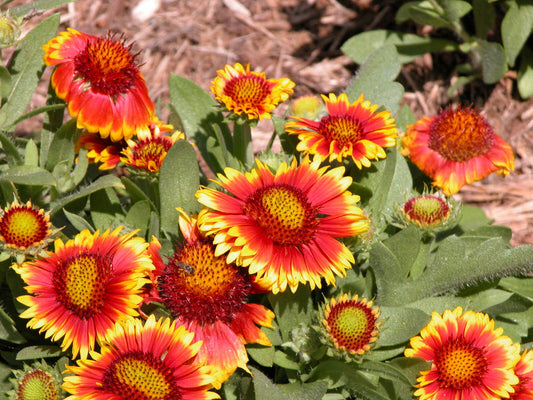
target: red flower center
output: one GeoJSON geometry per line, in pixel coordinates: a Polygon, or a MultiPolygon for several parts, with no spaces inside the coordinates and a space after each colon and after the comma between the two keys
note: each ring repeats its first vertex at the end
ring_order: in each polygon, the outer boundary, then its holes
{"type": "Polygon", "coordinates": [[[120,95],[128,92],[139,78],[139,74],[137,66],[134,61],[135,56],[130,53],[130,46],[125,47],[123,41],[116,41],[109,37],[108,38],[92,40],[88,42],[84,50],[77,55],[74,60],[76,74],[78,78],[83,80],[87,90],[91,89],[115,99],[120,95]]]}
{"type": "Polygon", "coordinates": [[[247,302],[251,287],[246,271],[231,264],[226,263],[225,257],[216,257],[213,244],[204,242],[197,242],[191,245],[185,245],[177,251],[158,279],[160,295],[163,303],[174,316],[196,321],[203,325],[220,320],[226,323],[231,323],[236,313],[241,312],[243,304],[247,302]]]}
{"type": "Polygon", "coordinates": [[[327,326],[331,336],[335,343],[340,347],[354,353],[361,350],[371,343],[372,335],[376,327],[376,322],[377,318],[368,305],[359,301],[349,300],[351,301],[341,302],[333,306],[327,317],[327,326]]]}
{"type": "Polygon", "coordinates": [[[154,137],[150,139],[144,139],[139,141],[132,149],[131,164],[139,168],[148,169],[149,164],[152,163],[159,168],[165,156],[172,146],[173,144],[171,139],[166,136],[160,136],[158,137],[154,137]]]}
{"type": "Polygon", "coordinates": [[[80,252],[79,255],[68,258],[65,262],[61,263],[54,272],[53,281],[57,300],[61,303],[70,311],[75,314],[81,319],[87,319],[98,313],[105,303],[106,285],[112,272],[112,268],[109,256],[104,257],[97,254],[91,254],[80,252]]]}
{"type": "Polygon", "coordinates": [[[103,386],[103,390],[108,393],[112,393],[121,398],[136,400],[178,400],[182,398],[179,388],[172,373],[172,369],[167,366],[161,359],[149,354],[138,351],[119,355],[109,366],[104,373],[103,386]]]}
{"type": "Polygon", "coordinates": [[[25,248],[38,243],[45,239],[48,234],[48,229],[49,225],[44,216],[31,207],[17,205],[5,211],[4,215],[0,219],[0,234],[3,241],[9,245],[15,246],[19,248],[25,248]]]}
{"type": "Polygon", "coordinates": [[[486,154],[493,147],[494,137],[494,133],[491,127],[482,116],[470,108],[463,108],[461,107],[454,111],[450,108],[441,111],[437,117],[430,123],[429,148],[437,152],[443,157],[451,161],[458,162],[464,162],[478,156],[486,154]]]}
{"type": "Polygon", "coordinates": [[[261,105],[270,94],[272,90],[270,83],[266,80],[254,74],[248,74],[243,76],[239,76],[227,81],[224,87],[224,94],[231,98],[235,103],[236,106],[240,107],[261,105]]]}
{"type": "Polygon", "coordinates": [[[405,214],[410,221],[422,226],[432,226],[445,221],[449,216],[450,210],[449,206],[445,201],[438,197],[430,195],[422,195],[409,199],[404,205],[404,210],[405,214]]]}
{"type": "Polygon", "coordinates": [[[59,394],[57,386],[54,381],[54,379],[50,374],[38,369],[27,373],[20,382],[17,392],[17,399],[34,399],[38,398],[42,400],[59,400],[59,394]]]}
{"type": "Polygon", "coordinates": [[[287,245],[297,245],[309,242],[315,233],[319,222],[317,218],[317,210],[310,205],[305,196],[300,190],[288,185],[275,184],[258,189],[255,193],[250,196],[243,207],[244,214],[252,218],[263,229],[267,236],[277,244],[282,246],[287,245]]]}
{"type": "Polygon", "coordinates": [[[459,338],[443,345],[436,354],[434,361],[439,373],[439,381],[441,387],[459,390],[482,384],[482,379],[487,369],[487,361],[483,350],[475,347],[465,341],[464,338],[459,338]]]}
{"type": "Polygon", "coordinates": [[[328,115],[323,117],[320,122],[319,132],[329,141],[337,141],[342,146],[351,143],[355,143],[363,138],[364,134],[361,122],[351,115],[339,114],[337,115],[328,115]]]}

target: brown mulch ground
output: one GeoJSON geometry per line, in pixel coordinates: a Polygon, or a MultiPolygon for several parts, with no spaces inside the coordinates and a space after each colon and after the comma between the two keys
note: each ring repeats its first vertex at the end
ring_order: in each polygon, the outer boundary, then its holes
{"type": "MultiPolygon", "coordinates": [[[[294,97],[311,93],[342,92],[358,67],[338,49],[350,37],[363,31],[381,28],[395,29],[394,14],[401,1],[395,0],[374,1],[370,0],[160,0],[79,0],[62,8],[62,27],[71,27],[86,33],[104,36],[108,31],[123,32],[134,44],[134,49],[142,52],[139,56],[143,63],[141,70],[145,77],[152,97],[168,101],[167,81],[170,73],[184,75],[207,90],[217,70],[235,62],[250,63],[254,70],[263,71],[272,78],[290,77],[296,84],[294,97]]],[[[476,81],[451,100],[445,93],[453,79],[449,55],[427,55],[404,67],[399,79],[406,89],[404,101],[410,105],[417,117],[432,115],[451,102],[461,102],[477,106],[499,134],[512,145],[516,156],[514,173],[505,179],[495,175],[463,188],[461,196],[465,202],[480,205],[497,224],[507,225],[513,229],[513,244],[533,244],[533,99],[521,102],[516,92],[514,72],[510,72],[495,85],[489,87],[476,81]]],[[[271,132],[267,122],[260,125],[254,135],[256,149],[261,149],[271,132]]],[[[426,27],[401,26],[422,33],[430,33],[426,27]]]]}

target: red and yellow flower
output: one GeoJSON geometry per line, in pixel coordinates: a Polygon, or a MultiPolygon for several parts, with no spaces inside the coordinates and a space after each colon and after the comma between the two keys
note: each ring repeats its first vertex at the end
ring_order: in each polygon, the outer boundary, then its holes
{"type": "Polygon", "coordinates": [[[116,40],[111,36],[100,38],[85,34],[69,28],[43,46],[45,65],[57,65],[52,77],[51,83],[59,97],[67,102],[69,114],[77,119],[78,128],[84,128],[93,133],[99,132],[102,137],[117,142],[123,139],[129,139],[139,130],[146,129],[154,114],[154,105],[149,96],[144,79],[139,70],[130,46],[126,46],[123,40],[116,40]]]}
{"type": "Polygon", "coordinates": [[[254,291],[252,279],[242,268],[226,263],[225,257],[215,256],[215,248],[211,238],[206,237],[198,231],[196,218],[190,217],[180,210],[179,224],[184,240],[168,263],[157,278],[157,283],[159,298],[154,298],[166,307],[179,324],[184,326],[190,331],[195,333],[195,338],[204,342],[198,353],[199,360],[212,366],[212,374],[216,379],[215,386],[218,387],[232,375],[238,367],[248,371],[247,364],[248,360],[245,343],[255,343],[270,346],[270,341],[257,325],[270,327],[274,316],[273,312],[261,305],[249,302],[249,297],[254,291]]]}
{"type": "Polygon", "coordinates": [[[267,165],[256,159],[257,167],[245,174],[231,168],[224,169],[225,175],[219,173],[217,182],[227,193],[204,187],[195,194],[199,202],[213,210],[203,215],[199,222],[200,230],[209,235],[215,235],[216,255],[227,253],[227,262],[250,268],[249,274],[257,274],[258,283],[275,293],[286,290],[287,286],[294,292],[300,283],[309,282],[312,288],[321,286],[321,279],[325,278],[327,284],[335,283],[335,275],[343,276],[355,259],[349,249],[335,238],[349,237],[368,231],[368,219],[356,205],[360,198],[347,190],[353,179],[344,175],[344,167],[330,169],[320,166],[320,158],[311,162],[306,158],[298,166],[296,160],[290,166],[283,162],[274,175],[267,165]]]}
{"type": "Polygon", "coordinates": [[[101,234],[97,231],[93,234],[86,229],[65,243],[60,239],[56,239],[54,252],[48,252],[46,257],[21,264],[17,270],[26,284],[26,291],[31,294],[18,297],[18,301],[29,307],[19,316],[30,319],[27,326],[45,333],[45,337],[55,341],[62,340],[61,346],[64,352],[71,347],[74,358],[79,354],[81,358],[85,358],[95,345],[103,340],[107,331],[119,320],[128,316],[138,316],[137,308],[143,299],[140,295],[143,284],[148,283],[147,274],[154,267],[146,251],[148,245],[141,237],[134,237],[134,232],[120,236],[121,227],[112,231],[108,230],[101,234]]]}
{"type": "Polygon", "coordinates": [[[203,344],[190,332],[168,318],[156,320],[152,314],[144,323],[139,319],[131,318],[116,324],[109,333],[107,341],[102,342],[101,352],[91,351],[92,359],[78,360],[76,366],[67,366],[67,371],[73,374],[65,377],[63,387],[70,395],[67,400],[88,399],[159,399],[204,400],[220,398],[216,393],[211,392],[213,377],[208,374],[209,367],[198,363],[197,353],[203,344]]]}
{"type": "Polygon", "coordinates": [[[292,116],[292,121],[287,122],[286,131],[290,134],[298,135],[300,141],[297,146],[297,150],[306,154],[315,155],[323,161],[327,159],[331,162],[335,160],[339,162],[346,158],[350,158],[360,170],[363,166],[370,167],[370,159],[377,160],[387,157],[384,148],[396,145],[397,130],[389,111],[375,112],[379,105],[373,105],[361,95],[355,102],[350,103],[347,95],[343,93],[337,98],[335,94],[329,94],[329,97],[321,95],[327,108],[327,114],[317,121],[297,116],[292,116]]]}
{"type": "Polygon", "coordinates": [[[260,120],[264,118],[271,118],[271,112],[277,107],[280,102],[286,101],[293,92],[294,82],[287,78],[277,79],[267,79],[265,73],[251,71],[249,64],[243,65],[237,62],[234,66],[226,65],[224,69],[217,71],[217,76],[212,82],[211,90],[214,94],[216,99],[228,110],[239,116],[244,114],[250,120],[260,120]]]}
{"type": "Polygon", "coordinates": [[[377,321],[380,314],[378,307],[373,307],[373,302],[355,295],[351,299],[346,293],[337,299],[332,298],[329,304],[326,305],[322,313],[322,323],[326,331],[326,335],[329,343],[332,343],[336,351],[342,354],[345,352],[351,355],[360,356],[369,352],[374,342],[378,339],[380,323],[377,321]]]}
{"type": "Polygon", "coordinates": [[[158,172],[166,155],[174,143],[178,140],[185,139],[185,133],[176,130],[170,137],[163,134],[173,130],[173,125],[164,124],[156,118],[150,125],[148,131],[138,132],[137,138],[127,140],[127,146],[122,152],[120,159],[124,164],[138,169],[153,172],[158,172]]]}
{"type": "Polygon", "coordinates": [[[112,141],[109,137],[104,139],[98,133],[84,133],[79,136],[75,149],[76,154],[83,147],[88,151],[87,156],[90,163],[100,163],[99,168],[101,170],[107,170],[114,169],[119,163],[121,161],[120,156],[121,152],[128,146],[126,140],[121,140],[117,142],[112,141]]]}
{"type": "Polygon", "coordinates": [[[474,108],[459,106],[454,110],[451,106],[443,110],[436,116],[424,118],[409,126],[402,140],[402,154],[409,157],[416,166],[433,180],[433,185],[442,189],[447,196],[457,193],[463,186],[482,179],[494,172],[506,176],[514,169],[514,158],[512,149],[503,139],[496,134],[488,123],[474,108]]]}
{"type": "Polygon", "coordinates": [[[0,209],[0,241],[8,248],[23,251],[36,252],[45,247],[48,242],[49,237],[52,233],[49,215],[42,209],[38,208],[29,201],[25,204],[20,204],[15,201],[9,205],[2,211],[0,209]]]}
{"type": "Polygon", "coordinates": [[[520,358],[520,345],[512,342],[510,338],[502,334],[503,328],[494,329],[494,322],[487,314],[468,311],[464,313],[460,306],[452,311],[446,310],[441,316],[438,312],[433,313],[429,324],[421,331],[420,335],[410,339],[410,348],[405,350],[406,357],[419,357],[432,362],[430,370],[421,372],[414,395],[419,396],[421,400],[440,400],[451,399],[474,400],[480,399],[495,400],[508,397],[515,391],[514,386],[520,382],[513,369],[520,358]]]}
{"type": "Polygon", "coordinates": [[[514,371],[517,376],[519,380],[518,384],[514,386],[514,393],[510,394],[509,400],[524,400],[533,399],[533,350],[525,350],[522,354],[518,362],[515,367],[514,371]]]}

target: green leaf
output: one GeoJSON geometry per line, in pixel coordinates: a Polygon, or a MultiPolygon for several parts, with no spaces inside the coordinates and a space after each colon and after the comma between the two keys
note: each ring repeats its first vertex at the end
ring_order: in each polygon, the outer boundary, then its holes
{"type": "Polygon", "coordinates": [[[167,154],[162,164],[159,174],[160,213],[161,229],[177,235],[179,233],[178,222],[178,213],[175,207],[181,207],[188,213],[200,211],[200,206],[195,197],[195,193],[199,188],[199,167],[194,149],[191,144],[184,140],[178,140],[172,147],[167,154]]]}
{"type": "Polygon", "coordinates": [[[276,320],[279,326],[281,335],[283,340],[287,341],[291,340],[291,331],[295,328],[302,324],[308,325],[311,321],[313,310],[311,295],[309,287],[304,285],[300,285],[295,293],[291,293],[290,290],[276,294],[269,293],[268,298],[276,316],[276,320]]]}
{"type": "Polygon", "coordinates": [[[24,114],[15,121],[13,123],[14,126],[18,125],[21,122],[25,120],[33,117],[43,113],[59,110],[63,110],[65,109],[65,105],[66,104],[63,103],[59,104],[55,104],[47,105],[33,109],[30,111],[24,114]]]}
{"type": "Polygon", "coordinates": [[[504,74],[507,70],[507,64],[505,52],[502,46],[499,43],[489,42],[478,38],[479,52],[481,58],[482,70],[482,79],[487,84],[492,84],[497,82],[504,74]]]}
{"type": "Polygon", "coordinates": [[[8,70],[8,69],[3,66],[0,66],[0,96],[2,99],[6,98],[9,94],[11,90],[12,84],[12,79],[11,75],[8,70]]]}
{"type": "Polygon", "coordinates": [[[525,277],[520,278],[516,277],[508,277],[503,279],[499,281],[499,286],[503,288],[519,295],[533,302],[533,278],[525,277]]]}
{"type": "Polygon", "coordinates": [[[509,299],[512,295],[512,293],[507,291],[496,289],[488,289],[481,292],[471,297],[468,309],[479,312],[481,312],[491,307],[504,302],[509,299]]]}
{"type": "MultiPolygon", "coordinates": [[[[206,162],[213,171],[221,171],[225,166],[225,157],[223,145],[207,147],[208,138],[216,136],[213,126],[218,125],[223,136],[226,146],[230,146],[232,140],[230,131],[226,124],[222,122],[224,118],[222,114],[217,108],[217,103],[198,85],[186,78],[172,73],[169,79],[169,93],[173,111],[179,119],[184,131],[196,144],[206,162]]],[[[231,153],[233,149],[229,148],[227,150],[231,153]]]]}
{"type": "Polygon", "coordinates": [[[466,1],[460,0],[441,0],[440,2],[445,12],[445,17],[448,21],[453,22],[459,22],[461,18],[471,11],[472,7],[470,3],[466,1]]]}
{"type": "Polygon", "coordinates": [[[86,229],[93,233],[95,232],[95,230],[91,224],[79,215],[70,212],[64,209],[63,208],[63,212],[68,220],[77,231],[80,232],[86,229]]]}
{"type": "Polygon", "coordinates": [[[49,345],[38,345],[34,346],[29,346],[24,348],[17,353],[16,360],[32,360],[44,358],[57,357],[61,355],[62,353],[61,349],[57,346],[49,345]]]}
{"type": "Polygon", "coordinates": [[[68,204],[77,200],[82,199],[102,189],[110,187],[124,188],[119,178],[115,176],[111,175],[105,175],[98,178],[98,179],[87,186],[81,189],[77,192],[67,196],[61,198],[51,203],[51,216],[55,215],[57,212],[62,210],[68,204]]]}
{"type": "Polygon", "coordinates": [[[443,13],[444,10],[437,10],[433,2],[426,0],[422,1],[413,1],[403,4],[396,13],[396,22],[401,23],[412,20],[421,25],[428,25],[438,27],[442,27],[451,28],[450,22],[444,18],[443,13]]]}
{"type": "Polygon", "coordinates": [[[429,322],[430,318],[428,314],[418,309],[407,307],[393,307],[381,306],[380,309],[383,323],[380,329],[380,336],[377,343],[380,347],[387,346],[396,346],[405,342],[415,335],[429,322]]]}
{"type": "Polygon", "coordinates": [[[115,228],[120,225],[124,225],[124,212],[118,197],[113,188],[105,188],[90,194],[90,215],[93,223],[96,229],[103,231],[109,228],[115,228]]]}
{"type": "Polygon", "coordinates": [[[264,374],[259,370],[253,367],[250,367],[250,371],[252,372],[253,376],[253,384],[255,395],[255,400],[270,400],[274,399],[279,400],[290,400],[277,386],[273,384],[271,380],[264,374]]]}
{"type": "Polygon", "coordinates": [[[48,10],[59,7],[66,4],[77,0],[34,0],[27,4],[21,5],[10,9],[11,14],[17,16],[24,16],[34,10],[41,11],[48,10]]]}
{"type": "Polygon", "coordinates": [[[23,164],[23,160],[18,150],[12,141],[7,136],[0,132],[0,142],[4,150],[7,157],[9,167],[23,164]]]}
{"type": "Polygon", "coordinates": [[[476,34],[477,37],[484,39],[486,39],[489,32],[494,29],[495,19],[495,13],[494,6],[487,0],[473,0],[473,11],[476,34]]]}
{"type": "Polygon", "coordinates": [[[325,381],[317,381],[310,383],[294,383],[278,385],[277,386],[287,397],[290,400],[322,400],[327,391],[328,383],[325,381]]]}
{"type": "Polygon", "coordinates": [[[138,236],[144,237],[148,229],[150,221],[150,205],[148,201],[139,201],[132,205],[129,210],[126,216],[126,221],[127,225],[133,228],[140,229],[138,236]]]}
{"type": "Polygon", "coordinates": [[[514,65],[516,59],[533,29],[533,1],[529,0],[519,1],[513,2],[502,20],[501,29],[503,46],[507,55],[507,60],[510,66],[514,65]]]}
{"type": "Polygon", "coordinates": [[[121,181],[131,198],[132,203],[135,203],[139,201],[148,201],[150,205],[151,211],[156,211],[157,209],[151,198],[134,182],[128,177],[122,176],[121,181]]]}
{"type": "Polygon", "coordinates": [[[354,80],[345,91],[352,102],[358,99],[361,94],[373,104],[377,104],[382,106],[393,114],[396,114],[399,109],[399,104],[403,96],[404,90],[403,86],[399,82],[392,82],[399,74],[401,67],[395,46],[391,44],[387,44],[373,52],[359,69],[354,80]]]}
{"type": "Polygon", "coordinates": [[[24,155],[24,164],[28,166],[38,166],[39,162],[39,152],[36,144],[31,138],[26,144],[24,155]]]}
{"type": "Polygon", "coordinates": [[[10,181],[16,184],[20,184],[34,186],[56,186],[56,178],[48,171],[39,167],[30,165],[19,165],[21,166],[16,166],[9,169],[0,175],[0,180],[10,181]]]}
{"type": "Polygon", "coordinates": [[[354,36],[349,39],[341,46],[341,50],[355,62],[360,65],[365,62],[372,52],[387,44],[391,44],[395,45],[398,53],[398,61],[402,64],[406,64],[427,53],[443,51],[454,51],[458,49],[458,44],[452,41],[438,38],[426,37],[410,33],[403,33],[390,30],[380,29],[363,32],[354,36]]]}
{"type": "Polygon", "coordinates": [[[522,99],[528,99],[533,96],[533,51],[528,48],[524,48],[521,53],[520,64],[517,79],[517,87],[520,95],[522,99]]]}
{"type": "Polygon", "coordinates": [[[70,119],[54,134],[48,153],[46,164],[46,169],[53,170],[55,166],[62,162],[66,161],[66,166],[69,171],[71,166],[74,161],[74,155],[75,145],[79,135],[79,133],[76,127],[76,119],[70,119]]]}
{"type": "Polygon", "coordinates": [[[42,47],[50,39],[56,35],[60,20],[59,14],[54,14],[41,22],[35,28],[30,31],[19,45],[10,69],[12,76],[12,88],[3,106],[0,111],[0,125],[3,129],[8,130],[13,128],[12,124],[23,114],[38,84],[43,71],[44,65],[42,47]]]}
{"type": "Polygon", "coordinates": [[[285,369],[293,370],[297,371],[300,370],[300,365],[291,357],[284,352],[279,350],[275,351],[274,356],[273,363],[285,369]]]}

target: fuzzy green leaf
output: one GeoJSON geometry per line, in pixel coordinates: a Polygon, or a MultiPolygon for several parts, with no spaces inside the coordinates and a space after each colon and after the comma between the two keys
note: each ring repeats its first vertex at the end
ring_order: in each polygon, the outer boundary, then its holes
{"type": "Polygon", "coordinates": [[[39,153],[38,148],[35,142],[31,139],[26,143],[26,145],[24,155],[24,164],[28,166],[38,166],[39,162],[39,153]]]}
{"type": "Polygon", "coordinates": [[[373,104],[378,104],[394,114],[398,111],[400,102],[403,96],[404,90],[403,86],[399,83],[393,81],[398,75],[401,69],[401,65],[398,59],[398,54],[394,45],[387,44],[371,53],[371,54],[357,72],[354,81],[346,88],[346,93],[351,101],[357,100],[361,94],[373,104]]]}
{"type": "Polygon", "coordinates": [[[0,142],[4,150],[7,157],[8,164],[10,167],[23,164],[23,160],[18,149],[17,148],[10,138],[5,135],[0,131],[0,142]]]}
{"type": "Polygon", "coordinates": [[[5,131],[13,128],[12,124],[23,114],[38,84],[44,68],[42,47],[50,39],[56,35],[60,20],[59,14],[54,14],[41,22],[33,29],[29,32],[17,48],[17,52],[10,68],[12,79],[11,91],[7,97],[5,103],[0,111],[0,125],[5,131]]]}
{"type": "Polygon", "coordinates": [[[317,381],[310,383],[294,383],[278,385],[277,386],[287,397],[290,400],[322,400],[327,391],[328,383],[325,381],[317,381]]]}
{"type": "Polygon", "coordinates": [[[255,395],[255,400],[270,400],[274,399],[279,400],[290,400],[290,398],[285,395],[268,377],[259,370],[255,368],[250,366],[250,370],[253,375],[253,384],[255,395]]]}
{"type": "Polygon", "coordinates": [[[430,318],[428,314],[418,309],[407,307],[393,307],[381,306],[380,308],[383,324],[380,329],[380,335],[378,343],[380,347],[385,346],[396,346],[407,341],[418,333],[428,322],[430,318]]]}
{"type": "Polygon", "coordinates": [[[178,224],[178,213],[175,207],[181,207],[188,213],[200,211],[200,206],[195,197],[195,193],[199,188],[199,168],[194,149],[191,144],[184,140],[178,140],[172,147],[167,154],[160,169],[159,177],[160,213],[161,229],[177,235],[179,231],[178,224]]]}
{"type": "Polygon", "coordinates": [[[528,99],[533,96],[533,51],[528,48],[524,48],[521,53],[520,64],[517,79],[517,86],[520,96],[524,99],[528,99]]]}
{"type": "Polygon", "coordinates": [[[86,229],[93,233],[95,232],[95,230],[89,222],[82,217],[76,214],[70,212],[64,209],[62,210],[68,220],[77,231],[80,232],[86,229]]]}
{"type": "Polygon", "coordinates": [[[53,9],[72,2],[77,0],[35,0],[25,4],[10,9],[11,14],[17,16],[24,16],[34,10],[43,11],[53,9]]]}
{"type": "Polygon", "coordinates": [[[56,186],[56,178],[48,171],[39,167],[30,165],[19,165],[11,168],[0,175],[0,180],[10,181],[16,184],[35,186],[56,186]]]}
{"type": "Polygon", "coordinates": [[[75,151],[75,145],[79,135],[76,125],[76,119],[69,119],[54,135],[48,153],[46,164],[46,169],[53,170],[55,166],[62,162],[66,161],[66,166],[69,171],[71,166],[74,161],[75,151]]]}
{"type": "Polygon", "coordinates": [[[494,84],[502,77],[507,70],[507,64],[505,52],[502,46],[498,43],[485,41],[486,40],[478,39],[479,47],[479,53],[481,58],[482,70],[482,80],[487,84],[494,84]]]}
{"type": "Polygon", "coordinates": [[[276,294],[269,293],[268,298],[272,306],[276,316],[276,320],[279,326],[281,335],[284,341],[291,341],[291,331],[295,328],[302,324],[306,325],[311,322],[312,315],[311,314],[313,309],[311,296],[309,287],[305,285],[300,285],[294,294],[289,290],[276,294]]]}
{"type": "Polygon", "coordinates": [[[35,360],[43,358],[57,357],[62,354],[60,347],[51,345],[38,345],[34,346],[30,346],[26,347],[18,352],[16,358],[18,360],[35,360]]]}
{"type": "Polygon", "coordinates": [[[476,32],[476,36],[483,39],[486,39],[489,32],[494,29],[495,19],[495,13],[494,6],[490,4],[488,0],[473,0],[473,10],[474,20],[476,32]]]}
{"type": "Polygon", "coordinates": [[[507,55],[507,60],[510,66],[514,65],[516,59],[533,29],[533,1],[529,0],[521,0],[511,3],[510,7],[502,21],[501,28],[502,40],[505,51],[507,55]]]}
{"type": "Polygon", "coordinates": [[[12,84],[12,79],[11,74],[10,74],[8,69],[3,66],[0,66],[0,96],[2,99],[7,97],[9,94],[11,90],[12,84]]]}
{"type": "Polygon", "coordinates": [[[450,28],[450,22],[437,10],[432,2],[427,0],[421,1],[411,1],[402,5],[398,10],[395,17],[397,23],[401,23],[412,20],[421,25],[428,25],[438,27],[445,27],[450,28]]]}

